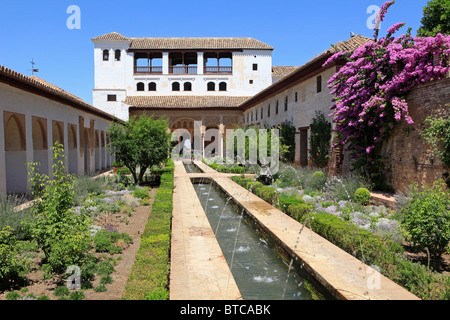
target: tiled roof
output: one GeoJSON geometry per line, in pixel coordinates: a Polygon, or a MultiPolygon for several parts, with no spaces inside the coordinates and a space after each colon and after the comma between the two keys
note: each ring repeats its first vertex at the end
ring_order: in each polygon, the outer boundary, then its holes
{"type": "Polygon", "coordinates": [[[196,37],[150,38],[152,37],[132,37],[128,38],[116,32],[112,32],[92,39],[94,41],[100,40],[107,41],[131,41],[130,49],[257,49],[272,50],[275,49],[271,46],[255,39],[247,37],[196,37]]]}
{"type": "Polygon", "coordinates": [[[278,77],[282,77],[286,76],[295,71],[300,67],[297,66],[273,66],[272,69],[272,75],[278,77]]]}
{"type": "Polygon", "coordinates": [[[116,32],[112,32],[92,39],[94,41],[98,40],[109,41],[130,41],[130,39],[116,32]]]}
{"type": "Polygon", "coordinates": [[[29,77],[3,66],[0,66],[0,82],[2,82],[31,92],[58,101],[87,112],[92,113],[111,120],[117,120],[115,117],[85,102],[80,98],[46,81],[34,76],[29,77]]]}
{"type": "Polygon", "coordinates": [[[179,108],[186,109],[221,108],[236,108],[251,97],[233,96],[128,96],[124,102],[126,104],[134,107],[145,108],[160,108],[175,109],[179,108]]]}
{"type": "Polygon", "coordinates": [[[288,88],[294,83],[303,77],[308,75],[310,71],[319,69],[325,61],[334,54],[340,51],[345,52],[355,50],[371,40],[371,39],[360,35],[356,35],[343,42],[338,42],[333,48],[333,46],[327,50],[316,56],[311,60],[296,69],[289,74],[246,101],[242,103],[241,107],[245,110],[255,105],[264,99],[288,88]]]}
{"type": "Polygon", "coordinates": [[[131,49],[258,49],[273,50],[273,47],[255,39],[251,38],[132,38],[131,49]]]}
{"type": "Polygon", "coordinates": [[[350,38],[343,42],[338,42],[333,48],[333,46],[316,57],[312,61],[317,60],[322,57],[326,55],[330,55],[330,56],[338,52],[345,52],[352,51],[362,46],[366,43],[372,40],[372,39],[362,36],[358,34],[350,38]]]}

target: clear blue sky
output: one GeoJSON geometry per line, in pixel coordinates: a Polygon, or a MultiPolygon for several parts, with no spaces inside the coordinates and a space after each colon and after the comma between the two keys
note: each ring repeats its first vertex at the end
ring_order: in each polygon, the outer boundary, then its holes
{"type": "MultiPolygon", "coordinates": [[[[252,37],[274,46],[273,65],[301,65],[328,48],[334,43],[348,39],[351,31],[371,38],[373,33],[367,26],[367,21],[372,14],[366,12],[371,5],[381,6],[386,0],[324,0],[320,1],[294,0],[269,1],[265,0],[189,0],[156,1],[152,0],[107,1],[99,0],[17,0],[2,2],[0,13],[0,64],[26,75],[31,75],[31,66],[30,62],[33,58],[40,71],[37,76],[78,96],[87,102],[92,104],[92,89],[94,85],[93,48],[91,38],[114,31],[129,37],[252,37]],[[78,5],[81,11],[81,30],[69,30],[65,23],[71,15],[66,12],[69,5],[78,5]]],[[[396,4],[391,8],[382,27],[381,35],[384,35],[387,28],[396,22],[406,22],[406,27],[399,32],[405,33],[408,27],[412,27],[415,36],[427,0],[397,0],[396,4]]]]}

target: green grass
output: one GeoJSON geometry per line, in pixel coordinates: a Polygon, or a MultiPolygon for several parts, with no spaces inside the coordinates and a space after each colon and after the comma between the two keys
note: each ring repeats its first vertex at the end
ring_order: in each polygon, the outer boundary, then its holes
{"type": "Polygon", "coordinates": [[[170,254],[171,222],[173,203],[173,192],[174,184],[173,171],[169,172],[164,172],[161,177],[161,184],[157,191],[150,215],[141,238],[140,248],[136,255],[135,261],[127,282],[123,298],[127,300],[167,300],[169,296],[168,283],[170,269],[169,252],[170,254]]]}

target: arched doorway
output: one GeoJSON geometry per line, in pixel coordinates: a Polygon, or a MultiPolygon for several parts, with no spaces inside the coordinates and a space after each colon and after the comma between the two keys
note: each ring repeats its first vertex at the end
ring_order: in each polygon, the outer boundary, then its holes
{"type": "Polygon", "coordinates": [[[69,150],[68,155],[68,172],[71,174],[76,174],[78,173],[77,152],[77,141],[76,126],[72,124],[68,124],[68,146],[69,150]]]}
{"type": "Polygon", "coordinates": [[[39,163],[38,169],[41,174],[48,174],[48,154],[47,131],[47,120],[42,118],[32,117],[32,127],[33,149],[33,156],[34,162],[39,163]]]}
{"type": "Polygon", "coordinates": [[[219,129],[218,125],[214,124],[210,124],[206,126],[206,129],[204,139],[204,156],[207,158],[214,157],[220,155],[220,145],[221,141],[220,140],[219,129]]]}
{"type": "Polygon", "coordinates": [[[84,170],[85,174],[89,174],[91,172],[90,163],[90,151],[89,134],[88,129],[85,128],[83,137],[84,143],[84,170]]]}
{"type": "Polygon", "coordinates": [[[101,168],[101,160],[100,149],[99,134],[98,130],[95,130],[94,140],[95,154],[95,171],[99,171],[101,168]]]}
{"type": "Polygon", "coordinates": [[[25,122],[25,116],[20,114],[8,114],[4,119],[5,125],[4,129],[5,139],[5,153],[6,175],[6,188],[8,193],[27,193],[27,176],[26,157],[25,122]]]}

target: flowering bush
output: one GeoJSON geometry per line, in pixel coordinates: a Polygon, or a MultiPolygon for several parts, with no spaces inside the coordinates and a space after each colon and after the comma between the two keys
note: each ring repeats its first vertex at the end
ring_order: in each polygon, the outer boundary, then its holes
{"type": "Polygon", "coordinates": [[[376,19],[374,41],[370,41],[352,52],[337,52],[326,62],[325,66],[333,62],[348,61],[329,81],[329,86],[335,95],[334,104],[331,108],[338,136],[342,145],[346,145],[355,161],[355,168],[362,171],[378,186],[383,184],[383,162],[379,160],[379,155],[382,144],[389,135],[396,124],[403,120],[412,125],[414,120],[409,116],[408,105],[405,99],[406,95],[413,86],[422,84],[431,80],[443,78],[450,68],[446,65],[450,54],[450,37],[439,34],[435,37],[419,38],[413,38],[408,30],[407,34],[394,38],[393,34],[403,27],[405,23],[398,23],[391,27],[384,38],[378,39],[379,25],[383,20],[388,9],[396,1],[388,1],[382,7],[376,19]]]}

